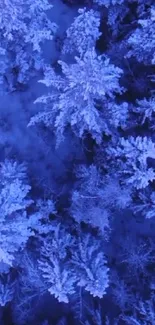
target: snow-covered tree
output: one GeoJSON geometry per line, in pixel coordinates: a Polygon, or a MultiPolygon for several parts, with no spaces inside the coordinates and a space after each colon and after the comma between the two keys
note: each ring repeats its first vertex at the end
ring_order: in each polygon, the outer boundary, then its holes
{"type": "Polygon", "coordinates": [[[129,106],[127,102],[117,103],[115,98],[115,100],[107,101],[103,101],[102,106],[103,115],[102,116],[103,120],[102,122],[104,126],[104,132],[106,135],[110,135],[112,136],[116,133],[118,128],[119,128],[123,129],[127,127],[128,123],[129,113],[129,106]]]}
{"type": "Polygon", "coordinates": [[[113,159],[115,158],[118,163],[117,165],[118,169],[118,173],[124,178],[121,179],[127,183],[125,184],[130,184],[137,189],[142,189],[148,186],[150,182],[152,182],[155,178],[155,170],[151,167],[149,167],[147,159],[150,158],[155,159],[155,146],[151,139],[146,137],[141,137],[139,136],[135,138],[131,136],[127,139],[123,138],[120,139],[117,146],[116,142],[114,147],[109,147],[107,150],[109,157],[113,159]]]}
{"type": "Polygon", "coordinates": [[[155,293],[154,260],[155,245],[153,240],[155,208],[155,157],[154,128],[155,117],[154,76],[155,51],[154,32],[155,10],[153,0],[24,0],[0,0],[0,92],[4,89],[3,80],[10,90],[16,90],[15,94],[1,96],[0,133],[1,154],[0,173],[0,324],[4,323],[10,311],[12,322],[17,325],[35,324],[40,325],[62,324],[67,325],[75,316],[75,323],[86,325],[112,325],[116,324],[155,325],[153,293],[155,293]],[[55,38],[56,26],[53,20],[61,25],[55,38]],[[17,143],[21,134],[25,136],[25,142],[17,143]],[[28,119],[34,128],[25,129],[28,119]],[[34,83],[37,78],[41,79],[39,89],[34,83]],[[35,102],[40,105],[32,107],[32,99],[39,97],[35,102]],[[31,87],[23,87],[29,78],[31,87]],[[43,141],[37,141],[41,134],[43,141]],[[18,89],[26,90],[19,94],[18,89]],[[57,52],[59,44],[62,50],[57,52]],[[26,163],[21,163],[23,156],[26,163]],[[111,307],[105,310],[107,304],[111,307]],[[66,313],[66,308],[72,312],[66,313]],[[19,108],[21,113],[18,119],[19,108]],[[7,110],[8,100],[10,104],[7,110]]]}
{"type": "Polygon", "coordinates": [[[148,239],[149,240],[145,240],[142,238],[134,236],[132,234],[128,236],[127,235],[124,244],[122,239],[121,259],[121,263],[125,264],[127,267],[128,272],[130,276],[134,276],[138,277],[140,273],[146,274],[147,270],[147,266],[152,264],[153,262],[154,264],[154,245],[152,241],[148,239]]]}
{"type": "Polygon", "coordinates": [[[145,218],[149,219],[155,216],[155,192],[150,189],[149,187],[149,189],[142,193],[139,193],[138,202],[137,202],[133,205],[133,209],[134,213],[142,213],[142,214],[145,218]]]}
{"type": "Polygon", "coordinates": [[[146,64],[154,64],[155,62],[155,35],[154,31],[155,27],[155,7],[153,6],[152,6],[148,13],[148,15],[142,19],[139,19],[138,22],[140,26],[132,33],[128,40],[129,47],[129,51],[127,55],[127,57],[135,56],[136,57],[138,61],[143,62],[146,64]]]}
{"type": "Polygon", "coordinates": [[[61,76],[56,75],[52,69],[48,68],[45,74],[45,79],[40,81],[46,85],[52,87],[52,92],[47,95],[37,99],[36,103],[45,103],[45,111],[40,113],[32,118],[29,124],[30,126],[39,122],[44,122],[47,126],[51,126],[56,133],[58,143],[63,139],[64,133],[67,127],[70,126],[74,133],[81,138],[87,133],[90,133],[97,143],[101,143],[102,135],[104,128],[102,106],[102,101],[106,99],[113,100],[117,93],[122,93],[123,89],[119,84],[119,80],[122,74],[122,70],[110,63],[110,60],[105,56],[97,56],[96,51],[93,49],[85,53],[84,58],[75,57],[76,63],[69,65],[61,61],[58,61],[62,68],[63,75],[61,76]]]}
{"type": "Polygon", "coordinates": [[[126,0],[93,0],[95,4],[96,2],[98,5],[107,7],[107,8],[112,5],[118,5],[116,4],[120,5],[124,3],[123,2],[126,0]]]}
{"type": "Polygon", "coordinates": [[[95,43],[101,34],[99,31],[100,22],[100,18],[98,13],[92,9],[88,11],[87,12],[85,7],[84,9],[79,9],[78,11],[79,15],[74,19],[74,21],[67,31],[67,36],[64,43],[63,49],[62,53],[70,53],[77,54],[77,53],[81,56],[83,56],[86,52],[94,47],[95,47],[95,43]]]}
{"type": "Polygon", "coordinates": [[[95,297],[101,298],[105,295],[107,287],[109,286],[109,269],[107,266],[107,262],[102,250],[100,241],[98,239],[94,239],[91,235],[85,235],[81,238],[79,238],[78,248],[77,252],[75,249],[72,260],[75,265],[75,269],[78,279],[77,285],[84,288],[88,292],[95,297]]]}
{"type": "Polygon", "coordinates": [[[18,280],[16,285],[16,289],[13,301],[12,302],[12,311],[13,321],[18,325],[24,325],[26,322],[32,324],[35,316],[35,312],[34,311],[38,303],[41,298],[47,291],[47,287],[44,282],[40,271],[38,268],[38,264],[36,258],[34,254],[26,250],[24,250],[18,257],[16,261],[16,266],[18,270],[18,280]]]}
{"type": "Polygon", "coordinates": [[[7,65],[8,63],[6,57],[6,50],[4,48],[0,47],[0,84],[2,84],[4,80],[4,74],[6,73],[7,69],[7,65]]]}
{"type": "Polygon", "coordinates": [[[133,107],[133,111],[136,112],[141,119],[141,123],[142,125],[147,121],[149,121],[151,123],[151,127],[154,128],[154,124],[155,110],[155,97],[152,97],[148,99],[145,98],[141,100],[137,100],[136,103],[137,105],[133,107]]]}
{"type": "Polygon", "coordinates": [[[92,165],[88,168],[82,166],[77,171],[77,175],[78,179],[77,186],[73,192],[72,197],[72,202],[70,210],[71,215],[75,220],[75,221],[79,223],[83,222],[88,223],[93,227],[97,227],[104,234],[109,228],[109,221],[110,215],[104,200],[104,194],[103,196],[104,188],[104,179],[102,178],[100,173],[94,165],[92,165]]]}
{"type": "Polygon", "coordinates": [[[41,258],[38,262],[39,264],[39,268],[41,271],[43,277],[48,286],[48,291],[57,298],[59,302],[63,302],[67,303],[69,300],[69,295],[75,294],[75,284],[77,280],[76,276],[74,273],[73,269],[69,260],[67,257],[67,250],[71,248],[74,243],[72,237],[68,234],[62,229],[60,229],[60,225],[57,225],[52,233],[52,236],[46,239],[41,251],[41,258]]]}
{"type": "MultiPolygon", "coordinates": [[[[121,23],[123,23],[123,21],[126,15],[129,13],[129,9],[127,5],[126,5],[124,1],[117,1],[117,3],[113,5],[110,5],[108,9],[108,17],[107,21],[109,26],[110,26],[111,30],[112,30],[113,36],[117,36],[118,32],[121,31],[121,23]]],[[[124,29],[125,29],[124,25],[122,28],[124,27],[124,29]]]]}
{"type": "Polygon", "coordinates": [[[8,83],[11,83],[11,78],[12,80],[12,85],[10,84],[10,88],[16,86],[13,84],[13,80],[16,79],[16,82],[24,83],[30,75],[34,69],[40,69],[43,65],[43,61],[40,55],[41,51],[41,45],[43,41],[53,39],[53,35],[56,30],[56,25],[50,22],[46,13],[52,7],[47,0],[42,1],[38,0],[33,1],[29,0],[23,1],[14,0],[12,1],[8,0],[6,1],[2,0],[0,4],[0,46],[6,50],[6,55],[8,59],[8,72],[6,76],[8,83]]]}
{"type": "Polygon", "coordinates": [[[6,160],[1,164],[0,173],[1,182],[0,183],[0,261],[1,261],[11,266],[16,252],[23,249],[25,245],[32,233],[29,222],[27,216],[26,209],[34,202],[27,197],[31,188],[27,183],[26,170],[25,166],[23,164],[19,164],[15,162],[6,160]]]}
{"type": "Polygon", "coordinates": [[[102,176],[101,172],[97,169],[95,165],[88,166],[90,167],[83,166],[79,167],[76,174],[77,178],[77,184],[75,184],[75,189],[72,194],[72,202],[70,210],[71,216],[79,223],[83,222],[88,223],[93,227],[97,227],[105,236],[110,227],[110,223],[111,217],[114,211],[124,209],[129,206],[131,201],[130,192],[128,189],[121,188],[120,184],[114,175],[108,176],[102,176]]]}
{"type": "Polygon", "coordinates": [[[9,273],[7,274],[1,274],[0,277],[0,304],[3,308],[8,302],[12,301],[13,298],[15,294],[16,282],[17,281],[12,281],[10,276],[9,273]]]}
{"type": "Polygon", "coordinates": [[[137,303],[131,316],[122,315],[122,320],[128,325],[145,325],[150,324],[152,325],[155,321],[155,311],[154,313],[155,307],[155,303],[153,295],[149,300],[145,300],[139,299],[137,297],[137,303]]]}
{"type": "Polygon", "coordinates": [[[73,295],[76,291],[77,286],[84,287],[85,290],[90,292],[95,297],[102,297],[105,293],[105,291],[108,286],[108,269],[106,260],[104,254],[100,250],[101,244],[99,239],[95,239],[88,235],[85,235],[81,238],[74,238],[59,225],[56,225],[54,230],[51,235],[45,239],[41,251],[41,256],[38,262],[43,277],[48,287],[48,291],[57,298],[60,302],[64,302],[68,303],[70,295],[73,295]]]}
{"type": "Polygon", "coordinates": [[[15,212],[20,211],[24,211],[32,202],[32,200],[28,199],[27,196],[31,188],[27,183],[26,176],[26,168],[24,164],[17,164],[19,163],[13,161],[5,160],[5,162],[1,164],[0,171],[1,181],[0,186],[1,190],[0,201],[0,213],[3,217],[8,216],[15,212]]]}
{"type": "Polygon", "coordinates": [[[113,302],[120,308],[122,312],[128,311],[130,307],[131,309],[136,300],[133,294],[132,289],[131,287],[128,287],[127,283],[123,280],[125,279],[120,278],[116,272],[112,272],[111,280],[111,284],[110,288],[113,302]]]}
{"type": "Polygon", "coordinates": [[[46,200],[38,199],[35,203],[35,207],[33,204],[33,211],[29,216],[28,221],[29,219],[29,226],[35,231],[36,237],[38,234],[38,236],[47,234],[51,231],[53,231],[53,226],[50,221],[49,216],[52,214],[56,214],[56,211],[53,200],[46,200]]]}

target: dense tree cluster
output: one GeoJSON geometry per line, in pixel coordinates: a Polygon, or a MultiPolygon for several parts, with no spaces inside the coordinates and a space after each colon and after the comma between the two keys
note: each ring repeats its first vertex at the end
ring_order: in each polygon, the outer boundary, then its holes
{"type": "Polygon", "coordinates": [[[155,279],[154,275],[155,259],[155,132],[155,8],[153,0],[89,0],[85,1],[63,0],[52,1],[42,0],[31,1],[1,0],[0,5],[0,138],[0,325],[7,325],[127,325],[155,325],[155,279]]]}

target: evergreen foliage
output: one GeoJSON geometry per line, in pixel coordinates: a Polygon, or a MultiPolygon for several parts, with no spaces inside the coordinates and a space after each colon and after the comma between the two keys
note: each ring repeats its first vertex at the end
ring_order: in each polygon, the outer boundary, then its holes
{"type": "Polygon", "coordinates": [[[155,13],[154,0],[46,0],[0,0],[0,250],[0,325],[155,325],[154,307],[155,279],[154,275],[155,263],[155,243],[154,239],[155,225],[155,93],[154,89],[155,73],[155,13]]]}

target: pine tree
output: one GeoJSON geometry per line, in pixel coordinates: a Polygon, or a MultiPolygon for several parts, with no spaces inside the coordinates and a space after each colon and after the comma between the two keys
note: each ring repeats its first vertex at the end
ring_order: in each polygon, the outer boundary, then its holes
{"type": "Polygon", "coordinates": [[[155,9],[153,5],[149,11],[148,9],[147,17],[142,19],[138,19],[139,26],[131,35],[128,40],[129,47],[129,51],[127,55],[127,57],[131,57],[132,56],[136,57],[139,62],[142,62],[146,64],[155,64],[155,37],[154,33],[155,25],[155,9]]]}
{"type": "Polygon", "coordinates": [[[6,76],[8,83],[9,88],[13,90],[17,82],[24,83],[30,76],[34,70],[38,70],[43,67],[43,61],[41,57],[41,44],[46,40],[52,40],[54,34],[56,30],[56,25],[53,23],[51,23],[47,16],[46,11],[52,8],[52,7],[47,0],[42,1],[38,0],[33,1],[29,0],[23,1],[14,0],[12,1],[8,0],[6,1],[2,0],[0,4],[1,9],[0,14],[0,46],[6,51],[6,55],[8,59],[7,65],[8,69],[6,76]]]}
{"type": "Polygon", "coordinates": [[[33,125],[39,122],[43,122],[48,126],[50,125],[56,133],[58,143],[62,141],[66,129],[69,125],[72,130],[78,137],[82,138],[86,133],[90,133],[97,143],[101,142],[104,129],[102,106],[102,101],[106,99],[110,100],[114,99],[117,93],[122,93],[123,89],[119,84],[119,80],[122,74],[122,70],[110,63],[110,60],[105,56],[97,56],[97,55],[94,49],[86,52],[83,58],[75,57],[76,63],[68,65],[64,62],[58,61],[62,68],[63,75],[61,76],[56,75],[52,69],[48,68],[45,74],[45,79],[39,82],[44,83],[47,87],[52,86],[52,92],[36,100],[36,103],[42,103],[46,104],[45,111],[40,113],[32,118],[29,125],[33,125]]]}
{"type": "Polygon", "coordinates": [[[62,52],[63,54],[68,53],[79,54],[77,55],[83,56],[87,51],[92,49],[94,47],[97,40],[101,34],[99,31],[100,21],[99,13],[93,10],[86,11],[86,8],[82,9],[77,10],[79,14],[74,20],[74,21],[67,31],[67,36],[64,42],[64,44],[62,52]]]}

